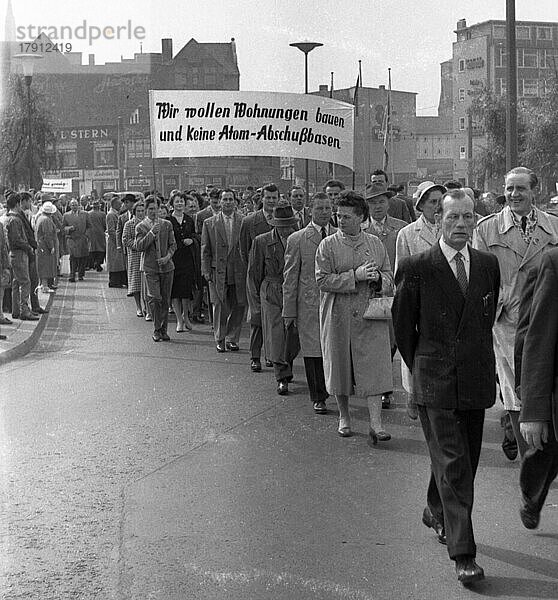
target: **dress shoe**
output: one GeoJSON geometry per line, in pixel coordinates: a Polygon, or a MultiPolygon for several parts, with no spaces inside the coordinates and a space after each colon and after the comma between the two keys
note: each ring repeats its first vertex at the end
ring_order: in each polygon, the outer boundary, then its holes
{"type": "Polygon", "coordinates": [[[273,367],[273,362],[267,359],[266,358],[265,365],[266,367],[271,368],[273,367]]]}
{"type": "Polygon", "coordinates": [[[161,334],[161,339],[164,341],[170,341],[171,339],[169,335],[168,335],[166,331],[162,331],[161,334]]]}
{"type": "Polygon", "coordinates": [[[39,320],[40,317],[30,312],[31,313],[25,313],[20,316],[20,320],[25,321],[35,321],[39,320]]]}
{"type": "Polygon", "coordinates": [[[144,316],[144,314],[142,310],[138,309],[136,312],[136,316],[140,318],[143,318],[144,316]]]}
{"type": "Polygon", "coordinates": [[[222,353],[226,352],[226,347],[224,342],[218,342],[216,345],[216,349],[218,353],[222,353]]]}
{"type": "Polygon", "coordinates": [[[151,315],[148,313],[146,313],[145,317],[145,321],[151,321],[153,320],[151,315]]]}
{"type": "Polygon", "coordinates": [[[432,529],[436,532],[438,540],[441,544],[446,544],[446,536],[444,526],[437,521],[428,507],[425,507],[423,512],[422,521],[424,525],[432,529]]]}
{"type": "Polygon", "coordinates": [[[377,431],[377,437],[378,441],[387,441],[391,440],[392,435],[383,430],[379,430],[381,431],[377,431]]]}
{"type": "Polygon", "coordinates": [[[251,359],[251,363],[250,364],[252,372],[261,372],[262,368],[261,364],[260,359],[251,359]]]}
{"type": "Polygon", "coordinates": [[[43,308],[39,307],[38,309],[32,309],[32,312],[38,314],[46,314],[49,312],[48,309],[43,308]]]}
{"type": "Polygon", "coordinates": [[[152,336],[153,341],[158,342],[162,341],[162,337],[159,331],[154,331],[153,335],[152,336]]]}
{"type": "Polygon", "coordinates": [[[239,351],[239,347],[236,343],[232,342],[226,342],[226,346],[227,350],[232,351],[239,351]]]}
{"type": "Polygon", "coordinates": [[[313,403],[313,408],[315,413],[318,414],[327,414],[327,409],[326,405],[324,401],[318,401],[313,403]]]}
{"type": "Polygon", "coordinates": [[[339,419],[338,424],[337,432],[340,437],[351,437],[352,433],[349,421],[344,419],[339,419]]]}
{"type": "Polygon", "coordinates": [[[455,566],[458,580],[464,585],[468,585],[474,582],[484,579],[484,571],[475,561],[474,557],[466,555],[462,555],[455,558],[455,566]]]}
{"type": "Polygon", "coordinates": [[[4,316],[0,318],[0,325],[9,325],[13,323],[10,319],[4,316]]]}
{"type": "Polygon", "coordinates": [[[392,394],[390,393],[388,394],[383,394],[382,397],[382,409],[389,409],[391,406],[391,400],[392,394]]]}
{"type": "Polygon", "coordinates": [[[519,510],[521,520],[524,526],[528,529],[535,529],[538,527],[540,520],[540,512],[537,511],[528,507],[524,504],[519,510]]]}
{"type": "Polygon", "coordinates": [[[279,381],[277,387],[277,391],[278,395],[288,395],[288,383],[285,381],[279,381]]]}
{"type": "Polygon", "coordinates": [[[103,268],[101,266],[97,266],[96,269],[97,272],[102,272],[103,268]]]}
{"type": "Polygon", "coordinates": [[[84,276],[79,276],[78,279],[79,281],[83,281],[84,280],[84,276]]]}
{"type": "MultiPolygon", "coordinates": [[[[70,282],[75,283],[76,281],[75,277],[71,277],[67,280],[70,282]]],[[[110,285],[112,284],[109,284],[109,287],[114,287],[110,285]]]]}

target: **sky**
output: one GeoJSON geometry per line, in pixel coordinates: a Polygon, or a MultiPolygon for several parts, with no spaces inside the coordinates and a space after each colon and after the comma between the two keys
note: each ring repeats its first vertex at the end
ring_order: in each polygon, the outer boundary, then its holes
{"type": "MultiPolygon", "coordinates": [[[[227,42],[234,37],[236,41],[241,90],[304,92],[304,55],[289,43],[308,40],[324,44],[309,54],[309,90],[316,90],[320,84],[329,84],[333,73],[335,88],[355,86],[358,69],[358,60],[362,61],[363,85],[373,87],[387,84],[388,68],[391,68],[393,89],[417,93],[417,115],[435,115],[440,93],[440,62],[451,58],[457,20],[465,18],[469,25],[492,19],[505,19],[506,0],[424,0],[414,2],[399,0],[240,0],[134,0],[106,1],[12,0],[17,40],[29,40],[29,27],[47,26],[56,28],[60,35],[62,26],[75,28],[81,25],[98,28],[123,26],[120,39],[72,40],[72,51],[83,52],[86,63],[88,54],[95,54],[97,64],[132,57],[135,52],[161,52],[161,38],[172,37],[174,54],[193,37],[200,42],[227,42]]],[[[516,20],[558,21],[558,0],[516,0],[516,20]]],[[[0,0],[0,15],[6,15],[8,0],[0,0]]]]}

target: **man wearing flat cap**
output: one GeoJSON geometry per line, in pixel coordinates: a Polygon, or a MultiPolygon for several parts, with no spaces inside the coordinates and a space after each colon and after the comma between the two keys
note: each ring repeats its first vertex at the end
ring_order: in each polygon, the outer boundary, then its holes
{"type": "Polygon", "coordinates": [[[294,347],[298,341],[296,329],[293,324],[286,330],[282,319],[283,295],[282,289],[285,251],[289,235],[297,230],[297,220],[290,205],[282,206],[273,209],[272,230],[257,236],[251,246],[248,263],[247,291],[250,298],[250,305],[256,312],[261,311],[264,342],[266,347],[266,355],[272,360],[277,384],[277,394],[282,395],[288,394],[288,384],[292,379],[292,363],[299,350],[294,347]]]}

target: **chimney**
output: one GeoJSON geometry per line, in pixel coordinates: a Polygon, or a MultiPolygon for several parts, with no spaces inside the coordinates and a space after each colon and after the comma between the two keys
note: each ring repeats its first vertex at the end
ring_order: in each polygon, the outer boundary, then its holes
{"type": "Polygon", "coordinates": [[[380,85],[379,84],[379,89],[381,90],[385,90],[386,88],[384,84],[380,85]]]}
{"type": "Polygon", "coordinates": [[[457,23],[457,30],[465,29],[467,28],[466,19],[460,19],[457,23]]]}
{"type": "Polygon", "coordinates": [[[329,94],[329,88],[327,84],[323,84],[319,85],[319,94],[329,94]]]}
{"type": "Polygon", "coordinates": [[[173,56],[172,39],[169,38],[161,39],[162,43],[162,60],[163,64],[169,64],[172,60],[173,56]]]}
{"type": "Polygon", "coordinates": [[[89,66],[94,66],[95,64],[95,55],[93,54],[89,54],[89,60],[88,62],[89,66]]]}
{"type": "Polygon", "coordinates": [[[237,56],[235,39],[233,36],[231,39],[230,45],[231,43],[231,49],[233,57],[234,63],[236,65],[238,61],[237,60],[237,56]]]}

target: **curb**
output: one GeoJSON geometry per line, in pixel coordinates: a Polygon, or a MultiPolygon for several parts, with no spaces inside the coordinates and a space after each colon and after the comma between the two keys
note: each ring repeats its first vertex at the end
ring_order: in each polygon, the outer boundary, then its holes
{"type": "MultiPolygon", "coordinates": [[[[24,356],[32,350],[38,341],[45,328],[50,312],[49,312],[42,315],[32,333],[24,340],[12,348],[0,354],[0,365],[3,365],[24,356]]],[[[53,303],[55,294],[50,294],[46,307],[49,311],[53,303]]]]}

